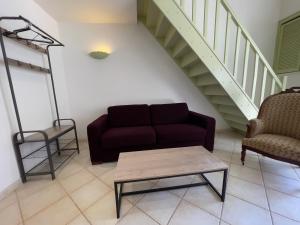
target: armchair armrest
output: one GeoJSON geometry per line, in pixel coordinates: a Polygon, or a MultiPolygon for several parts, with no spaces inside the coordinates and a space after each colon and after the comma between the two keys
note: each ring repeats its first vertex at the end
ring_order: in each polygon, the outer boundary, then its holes
{"type": "Polygon", "coordinates": [[[88,125],[87,128],[88,141],[89,145],[91,159],[92,163],[97,163],[97,155],[101,148],[101,136],[108,128],[108,117],[106,113],[88,125]]]}
{"type": "Polygon", "coordinates": [[[216,122],[214,118],[207,116],[191,111],[189,113],[189,122],[192,124],[197,125],[205,129],[206,129],[206,140],[204,145],[208,150],[213,151],[214,146],[215,128],[216,122]]]}
{"type": "Polygon", "coordinates": [[[264,132],[264,124],[263,120],[259,119],[253,119],[249,121],[247,125],[247,129],[246,138],[251,138],[255,136],[264,132]]]}

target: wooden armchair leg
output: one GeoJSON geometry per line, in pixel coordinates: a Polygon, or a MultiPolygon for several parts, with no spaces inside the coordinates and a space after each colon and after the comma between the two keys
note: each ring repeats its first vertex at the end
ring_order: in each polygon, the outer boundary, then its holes
{"type": "Polygon", "coordinates": [[[241,161],[243,165],[244,165],[246,153],[246,148],[243,147],[242,149],[241,156],[241,161]]]}

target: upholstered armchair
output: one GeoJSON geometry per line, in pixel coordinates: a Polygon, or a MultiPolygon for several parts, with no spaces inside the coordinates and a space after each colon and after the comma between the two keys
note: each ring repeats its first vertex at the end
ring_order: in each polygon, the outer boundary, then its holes
{"type": "Polygon", "coordinates": [[[244,165],[246,150],[250,150],[268,157],[290,163],[300,166],[300,87],[296,88],[292,88],[278,94],[268,97],[262,104],[259,111],[258,118],[253,120],[249,121],[246,137],[242,142],[242,149],[241,160],[244,165]]]}

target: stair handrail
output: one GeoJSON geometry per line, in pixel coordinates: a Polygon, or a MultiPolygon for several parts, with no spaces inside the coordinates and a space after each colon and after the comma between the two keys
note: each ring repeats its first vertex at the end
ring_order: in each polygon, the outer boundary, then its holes
{"type": "MultiPolygon", "coordinates": [[[[227,69],[227,52],[229,21],[231,19],[237,28],[235,44],[234,63],[234,69],[233,73],[230,72],[232,77],[235,79],[237,78],[239,56],[240,40],[242,36],[245,38],[246,45],[245,47],[244,62],[243,75],[242,88],[246,93],[246,84],[248,72],[248,68],[250,48],[252,48],[255,54],[255,58],[254,79],[251,91],[251,96],[249,96],[253,103],[255,101],[257,81],[258,71],[259,62],[261,62],[264,70],[263,75],[262,85],[259,104],[265,99],[266,82],[268,74],[271,74],[272,83],[270,95],[274,94],[276,90],[276,86],[280,91],[285,89],[285,83],[287,82],[282,82],[278,77],[251,36],[249,32],[245,29],[226,0],[216,0],[215,17],[213,44],[212,50],[215,52],[216,51],[217,29],[218,18],[220,6],[223,6],[225,10],[227,15],[226,22],[225,41],[224,50],[224,57],[223,61],[216,53],[216,55],[227,69]]],[[[192,17],[187,16],[194,28],[199,31],[203,38],[207,41],[206,36],[206,26],[208,10],[207,3],[210,0],[204,0],[203,32],[202,33],[195,24],[196,14],[196,0],[192,0],[192,17]]],[[[179,4],[177,0],[172,0],[181,10],[186,16],[187,14],[183,8],[184,0],[179,0],[180,2],[179,4]]]]}
{"type": "Polygon", "coordinates": [[[246,38],[251,44],[253,47],[255,51],[260,57],[264,64],[266,66],[270,73],[274,78],[278,85],[280,86],[284,85],[282,83],[271,66],[270,65],[264,56],[259,47],[258,47],[248,31],[244,28],[240,22],[229,4],[228,2],[227,4],[227,0],[221,0],[225,9],[229,11],[232,16],[232,18],[236,23],[237,26],[241,29],[244,34],[246,38]]]}

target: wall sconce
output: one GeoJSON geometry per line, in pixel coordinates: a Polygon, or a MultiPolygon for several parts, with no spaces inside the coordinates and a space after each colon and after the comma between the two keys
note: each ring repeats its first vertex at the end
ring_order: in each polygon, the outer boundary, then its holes
{"type": "Polygon", "coordinates": [[[89,53],[90,56],[95,59],[104,59],[109,56],[110,53],[103,51],[93,51],[89,53]]]}

